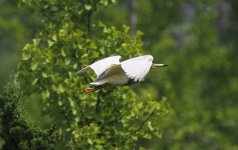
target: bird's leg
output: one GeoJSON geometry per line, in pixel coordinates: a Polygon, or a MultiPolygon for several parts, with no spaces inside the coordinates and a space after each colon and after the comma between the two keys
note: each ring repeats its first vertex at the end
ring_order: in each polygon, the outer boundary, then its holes
{"type": "Polygon", "coordinates": [[[90,93],[94,91],[94,88],[86,88],[84,89],[82,89],[84,90],[80,92],[83,94],[86,93],[90,93]]]}
{"type": "Polygon", "coordinates": [[[94,88],[86,88],[80,93],[85,94],[90,93],[101,89],[107,87],[111,85],[109,84],[104,84],[102,85],[97,86],[94,88]]]}
{"type": "Polygon", "coordinates": [[[101,98],[99,93],[98,92],[97,98],[97,102],[95,107],[95,109],[96,107],[95,112],[98,112],[100,107],[101,98]]]}

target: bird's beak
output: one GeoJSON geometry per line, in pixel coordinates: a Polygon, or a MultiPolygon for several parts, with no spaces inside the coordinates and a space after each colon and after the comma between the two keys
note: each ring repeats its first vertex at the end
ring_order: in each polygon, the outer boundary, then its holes
{"type": "Polygon", "coordinates": [[[161,67],[165,67],[169,65],[164,64],[152,64],[152,67],[154,68],[161,67]]]}

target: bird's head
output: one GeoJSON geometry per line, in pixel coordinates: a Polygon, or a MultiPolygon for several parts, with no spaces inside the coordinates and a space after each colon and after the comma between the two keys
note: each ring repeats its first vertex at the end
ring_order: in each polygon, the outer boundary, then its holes
{"type": "Polygon", "coordinates": [[[169,66],[165,64],[152,64],[153,69],[154,68],[163,67],[169,66]]]}

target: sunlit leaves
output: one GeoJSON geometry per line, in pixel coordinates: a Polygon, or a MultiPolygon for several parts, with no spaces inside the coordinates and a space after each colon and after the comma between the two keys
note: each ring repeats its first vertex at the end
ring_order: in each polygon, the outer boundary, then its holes
{"type": "Polygon", "coordinates": [[[87,19],[88,12],[95,11],[99,8],[106,7],[110,4],[116,2],[113,0],[101,0],[84,2],[84,1],[77,2],[73,1],[60,1],[56,0],[50,2],[43,0],[32,1],[26,3],[35,7],[39,7],[45,12],[42,20],[44,27],[34,40],[30,43],[26,45],[22,53],[21,74],[26,83],[30,82],[34,86],[26,88],[26,93],[30,94],[36,92],[42,94],[42,110],[53,118],[53,120],[59,127],[66,140],[70,141],[70,145],[74,148],[85,149],[95,149],[134,148],[134,143],[139,137],[148,138],[158,134],[158,125],[153,121],[162,114],[167,112],[160,108],[165,106],[161,103],[147,96],[142,98],[138,96],[128,87],[116,87],[103,90],[90,94],[81,94],[80,92],[83,88],[88,87],[90,82],[95,79],[95,75],[91,72],[79,75],[74,75],[78,70],[86,66],[99,59],[114,55],[120,55],[125,59],[142,54],[142,48],[143,44],[141,40],[142,33],[138,32],[135,36],[131,36],[128,32],[130,27],[124,26],[120,29],[113,26],[108,26],[99,21],[95,21],[94,25],[90,27],[93,34],[88,33],[88,26],[84,19],[87,19]],[[81,13],[77,13],[80,9],[81,13]]]}

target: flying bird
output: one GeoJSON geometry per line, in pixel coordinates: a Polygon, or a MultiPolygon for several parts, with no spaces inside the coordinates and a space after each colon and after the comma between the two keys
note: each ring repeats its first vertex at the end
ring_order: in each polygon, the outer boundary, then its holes
{"type": "Polygon", "coordinates": [[[115,86],[124,86],[143,81],[145,77],[148,73],[151,67],[155,68],[160,67],[164,67],[168,65],[162,64],[156,64],[152,63],[153,61],[153,56],[149,55],[145,55],[129,59],[121,62],[119,61],[121,57],[121,56],[117,55],[119,56],[114,56],[105,58],[101,60],[97,61],[90,65],[78,71],[76,74],[80,74],[92,69],[96,73],[97,77],[95,81],[89,84],[96,86],[93,88],[86,88],[81,92],[84,93],[90,93],[101,89],[106,87],[115,86]]]}

